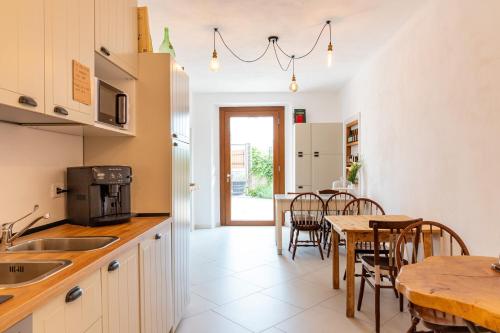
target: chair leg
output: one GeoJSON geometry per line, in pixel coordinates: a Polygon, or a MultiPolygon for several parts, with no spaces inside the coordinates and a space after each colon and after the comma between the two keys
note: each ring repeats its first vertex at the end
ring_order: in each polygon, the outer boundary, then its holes
{"type": "Polygon", "coordinates": [[[291,247],[293,242],[294,230],[293,226],[290,226],[290,234],[289,245],[288,249],[289,253],[291,251],[291,247]]]}
{"type": "Polygon", "coordinates": [[[376,333],[380,333],[380,287],[379,285],[375,285],[375,307],[376,325],[376,333]]]}
{"type": "Polygon", "coordinates": [[[407,332],[408,333],[416,333],[417,331],[417,327],[420,321],[420,319],[418,317],[414,316],[413,315],[411,319],[412,323],[411,326],[407,332]]]}
{"type": "Polygon", "coordinates": [[[390,277],[391,283],[393,288],[392,288],[395,294],[396,298],[400,297],[399,296],[399,293],[396,288],[395,283],[395,279],[393,275],[390,275],[390,277]]]}
{"type": "Polygon", "coordinates": [[[322,260],[324,260],[324,257],[322,249],[320,240],[319,239],[318,232],[316,231],[313,232],[313,237],[315,236],[316,238],[318,247],[322,260]]]}
{"type": "Polygon", "coordinates": [[[298,240],[300,232],[301,231],[297,229],[295,235],[295,241],[293,247],[294,245],[293,249],[292,260],[294,260],[297,248],[298,240]]]}
{"type": "Polygon", "coordinates": [[[364,265],[362,268],[362,273],[361,282],[360,286],[358,299],[357,310],[360,311],[361,309],[364,294],[365,282],[365,277],[366,271],[364,265]]]}
{"type": "Polygon", "coordinates": [[[344,271],[343,280],[346,281],[346,270],[344,271]]]}
{"type": "Polygon", "coordinates": [[[404,310],[404,306],[403,301],[404,303],[403,296],[400,292],[399,297],[399,304],[400,312],[403,312],[404,310]]]}
{"type": "MultiPolygon", "coordinates": [[[[332,248],[333,238],[334,237],[333,234],[330,234],[330,240],[328,245],[328,249],[327,256],[329,258],[332,248]]],[[[338,250],[337,248],[336,250],[338,250]]]]}

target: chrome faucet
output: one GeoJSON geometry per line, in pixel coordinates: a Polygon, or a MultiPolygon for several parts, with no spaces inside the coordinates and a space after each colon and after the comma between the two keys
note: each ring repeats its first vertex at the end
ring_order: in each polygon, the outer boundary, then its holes
{"type": "Polygon", "coordinates": [[[18,222],[34,214],[38,209],[40,205],[35,205],[32,211],[20,218],[13,222],[5,223],[1,225],[1,232],[2,232],[0,240],[0,251],[5,251],[12,245],[14,240],[21,236],[30,228],[39,221],[43,219],[49,219],[51,214],[47,213],[35,219],[14,235],[13,234],[13,226],[18,222]]]}

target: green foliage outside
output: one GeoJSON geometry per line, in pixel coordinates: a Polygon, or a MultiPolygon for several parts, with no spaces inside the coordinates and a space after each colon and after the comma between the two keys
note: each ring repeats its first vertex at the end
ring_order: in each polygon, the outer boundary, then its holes
{"type": "Polygon", "coordinates": [[[263,180],[263,183],[247,189],[247,195],[253,197],[271,199],[273,196],[273,160],[272,155],[261,151],[254,147],[252,147],[251,152],[251,165],[250,174],[256,179],[263,180]]]}

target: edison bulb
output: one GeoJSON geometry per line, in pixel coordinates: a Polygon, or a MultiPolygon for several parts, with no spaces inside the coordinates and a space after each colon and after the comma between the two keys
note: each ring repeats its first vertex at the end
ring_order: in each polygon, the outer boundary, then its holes
{"type": "Polygon", "coordinates": [[[294,92],[298,91],[298,86],[295,75],[293,75],[292,78],[292,80],[289,87],[290,91],[294,92]]]}
{"type": "Polygon", "coordinates": [[[213,54],[210,63],[209,67],[211,71],[216,72],[219,70],[220,66],[218,59],[217,53],[214,49],[213,54]]]}
{"type": "Polygon", "coordinates": [[[333,56],[333,46],[331,42],[330,42],[328,46],[327,53],[327,66],[331,68],[333,56]]]}

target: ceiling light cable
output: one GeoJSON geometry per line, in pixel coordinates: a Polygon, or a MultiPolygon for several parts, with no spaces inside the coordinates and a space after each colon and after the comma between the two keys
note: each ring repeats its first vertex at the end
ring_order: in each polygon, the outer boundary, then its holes
{"type": "MultiPolygon", "coordinates": [[[[315,41],[314,45],[313,46],[308,52],[301,56],[295,56],[295,58],[296,60],[301,59],[306,57],[313,52],[317,45],[323,33],[326,26],[329,26],[331,30],[331,22],[329,19],[323,26],[318,36],[315,41]]],[[[277,40],[276,43],[276,44],[279,50],[286,56],[290,58],[292,57],[292,56],[285,52],[280,46],[277,40]]]]}
{"type": "Polygon", "coordinates": [[[273,47],[276,59],[282,71],[287,72],[290,67],[291,62],[292,64],[293,58],[290,58],[286,67],[283,66],[280,61],[279,58],[276,48],[274,39],[273,42],[273,47]]]}
{"type": "Polygon", "coordinates": [[[250,63],[255,62],[259,60],[263,57],[264,57],[268,50],[271,43],[271,42],[269,39],[267,46],[262,54],[256,58],[251,60],[247,60],[240,57],[229,47],[222,36],[220,32],[216,27],[214,30],[214,33],[217,33],[219,36],[224,46],[229,50],[231,54],[239,60],[243,62],[250,63]]]}

